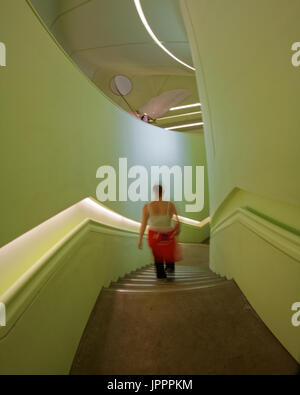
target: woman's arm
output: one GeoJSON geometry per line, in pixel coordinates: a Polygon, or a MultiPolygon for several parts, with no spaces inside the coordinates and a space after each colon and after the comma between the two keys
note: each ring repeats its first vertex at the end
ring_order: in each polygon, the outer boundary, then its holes
{"type": "Polygon", "coordinates": [[[180,232],[180,224],[176,208],[174,204],[172,203],[171,209],[172,209],[171,213],[172,212],[174,223],[175,221],[175,228],[174,226],[175,231],[175,235],[178,235],[180,232]],[[175,220],[174,221],[174,216],[175,216],[175,220]]]}
{"type": "Polygon", "coordinates": [[[143,208],[142,213],[142,220],[140,228],[139,238],[138,243],[138,248],[142,248],[142,243],[143,237],[147,224],[149,216],[147,205],[146,204],[143,208]]]}

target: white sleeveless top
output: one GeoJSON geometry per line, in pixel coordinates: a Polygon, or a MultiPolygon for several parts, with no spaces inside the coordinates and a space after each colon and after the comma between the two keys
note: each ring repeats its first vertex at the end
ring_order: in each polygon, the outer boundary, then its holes
{"type": "Polygon", "coordinates": [[[152,215],[151,211],[150,204],[147,205],[149,216],[149,228],[152,230],[159,232],[168,232],[172,230],[173,228],[171,223],[172,217],[172,216],[169,211],[170,202],[168,202],[167,210],[167,214],[163,215],[152,215]]]}

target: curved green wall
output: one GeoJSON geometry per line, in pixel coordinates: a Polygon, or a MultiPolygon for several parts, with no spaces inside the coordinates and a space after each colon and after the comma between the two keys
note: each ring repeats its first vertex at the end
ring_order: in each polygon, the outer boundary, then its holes
{"type": "Polygon", "coordinates": [[[85,226],[81,226],[67,241],[41,263],[32,268],[31,273],[27,278],[21,277],[10,291],[5,301],[7,316],[7,322],[6,327],[0,327],[0,374],[68,374],[81,337],[92,310],[102,287],[107,287],[111,282],[140,267],[150,263],[150,253],[148,249],[136,250],[136,234],[129,232],[119,231],[90,221],[85,226]]]}
{"type": "Polygon", "coordinates": [[[300,186],[299,179],[300,165],[299,156],[300,136],[299,132],[300,70],[292,65],[292,43],[299,40],[299,26],[300,4],[298,0],[283,1],[279,0],[182,0],[181,5],[191,44],[197,75],[198,87],[203,109],[205,138],[208,165],[212,230],[210,256],[211,268],[234,279],[267,325],[296,359],[300,361],[300,329],[291,325],[292,304],[300,300],[300,243],[299,239],[300,221],[300,186]],[[241,207],[249,209],[257,216],[249,218],[246,211],[238,212],[241,207]]]}
{"type": "MultiPolygon", "coordinates": [[[[85,77],[60,48],[33,10],[28,2],[4,0],[0,6],[0,38],[7,46],[7,67],[0,68],[1,190],[0,204],[1,210],[0,247],[4,245],[88,196],[95,197],[97,184],[96,173],[99,166],[111,165],[117,168],[119,157],[127,157],[129,166],[138,164],[148,168],[153,165],[205,165],[205,155],[203,135],[168,132],[139,121],[116,106],[108,99],[85,77]]],[[[7,327],[0,327],[0,374],[41,374],[68,373],[83,330],[101,288],[127,273],[151,262],[150,252],[145,243],[143,250],[137,250],[137,234],[129,231],[120,231],[89,220],[79,211],[65,224],[58,223],[58,228],[50,226],[52,234],[25,257],[19,255],[32,233],[18,240],[19,256],[13,260],[16,243],[10,245],[11,261],[7,261],[5,247],[0,252],[0,267],[2,274],[9,264],[12,272],[18,269],[18,280],[6,286],[0,300],[6,303],[7,327]]],[[[108,202],[107,206],[127,217],[139,220],[143,203],[129,202],[108,202]]],[[[184,224],[182,240],[196,242],[203,241],[209,234],[208,227],[199,229],[184,224]]],[[[200,220],[208,216],[207,199],[205,207],[201,213],[184,213],[184,203],[178,205],[180,215],[200,220]]]]}
{"type": "MultiPolygon", "coordinates": [[[[2,246],[47,219],[84,198],[90,196],[96,197],[96,188],[99,182],[96,178],[96,170],[103,165],[113,165],[117,170],[119,157],[128,157],[128,166],[142,165],[149,169],[153,165],[205,165],[205,152],[203,134],[194,134],[166,131],[141,122],[116,106],[95,87],[79,70],[66,55],[49,33],[27,2],[3,1],[1,5],[0,26],[0,38],[7,46],[7,68],[0,68],[1,98],[1,115],[0,119],[1,139],[1,189],[6,192],[1,194],[1,225],[0,245],[2,246]]],[[[131,219],[140,220],[142,204],[130,202],[107,202],[107,206],[131,219]]],[[[186,227],[183,232],[181,241],[201,241],[209,236],[209,228],[196,233],[186,227]]],[[[178,205],[180,215],[200,220],[208,216],[208,199],[202,213],[184,213],[184,203],[178,205]]],[[[207,199],[207,185],[205,193],[207,199]]]]}

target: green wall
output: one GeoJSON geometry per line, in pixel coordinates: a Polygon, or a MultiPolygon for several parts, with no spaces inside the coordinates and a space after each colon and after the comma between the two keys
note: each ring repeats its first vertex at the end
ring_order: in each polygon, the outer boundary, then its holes
{"type": "MultiPolygon", "coordinates": [[[[95,196],[97,184],[96,171],[100,165],[111,165],[117,168],[119,157],[127,157],[129,167],[136,164],[148,167],[155,165],[206,165],[203,134],[169,132],[141,122],[116,106],[91,83],[70,60],[44,27],[27,2],[1,1],[0,38],[7,46],[7,68],[0,68],[1,94],[0,98],[1,160],[2,178],[1,211],[0,245],[4,245],[18,236],[73,204],[88,196],[95,196]]],[[[108,206],[119,213],[139,221],[143,202],[134,203],[130,202],[107,202],[108,206]]],[[[187,226],[182,235],[182,241],[200,241],[207,237],[209,232],[208,228],[196,235],[187,226]]],[[[178,204],[180,214],[198,220],[208,216],[208,200],[202,213],[184,213],[184,204],[178,204]]]]}
{"type": "MultiPolygon", "coordinates": [[[[119,157],[127,157],[129,166],[137,164],[149,167],[153,165],[205,165],[205,152],[203,135],[169,132],[141,122],[116,106],[106,97],[80,72],[55,41],[27,2],[4,0],[0,6],[0,38],[7,46],[7,68],[0,68],[0,78],[1,182],[1,216],[0,245],[3,246],[44,221],[88,196],[95,196],[97,184],[96,171],[100,165],[111,165],[117,168],[119,157]]],[[[43,241],[40,246],[15,262],[10,262],[12,271],[18,270],[19,278],[1,298],[6,304],[8,326],[0,328],[0,373],[43,374],[68,373],[83,330],[101,288],[127,273],[151,262],[150,252],[145,243],[143,250],[137,250],[137,234],[113,229],[91,222],[84,225],[58,248],[56,243],[79,224],[75,214],[64,227],[52,231],[51,240],[43,241]],[[46,258],[44,247],[56,246],[46,258]]],[[[130,218],[140,220],[140,214],[143,203],[121,202],[109,202],[106,206],[130,218]]],[[[189,226],[183,226],[182,240],[199,242],[208,236],[209,231],[207,227],[199,231],[189,226]]],[[[178,205],[180,214],[198,220],[208,216],[208,200],[202,213],[185,213],[183,203],[178,205]]],[[[0,255],[0,269],[5,272],[5,254],[0,255]]]]}
{"type": "Polygon", "coordinates": [[[218,272],[234,278],[259,315],[293,356],[300,362],[300,329],[291,325],[291,304],[300,300],[300,272],[299,251],[300,210],[299,155],[300,137],[299,133],[300,69],[292,66],[292,43],[299,40],[299,26],[300,4],[298,0],[281,1],[277,0],[181,0],[182,10],[192,49],[205,125],[204,131],[208,165],[212,230],[210,257],[211,267],[218,272]],[[247,207],[257,214],[256,221],[248,218],[245,212],[234,215],[242,207],[247,207]]]}
{"type": "Polygon", "coordinates": [[[18,288],[12,293],[6,305],[7,315],[7,327],[0,327],[0,374],[68,374],[82,334],[100,291],[103,286],[108,287],[111,281],[116,281],[125,274],[151,262],[149,250],[145,248],[137,252],[136,245],[136,235],[129,232],[122,232],[91,223],[82,228],[60,248],[18,288]],[[126,259],[123,258],[126,251],[126,259]]]}

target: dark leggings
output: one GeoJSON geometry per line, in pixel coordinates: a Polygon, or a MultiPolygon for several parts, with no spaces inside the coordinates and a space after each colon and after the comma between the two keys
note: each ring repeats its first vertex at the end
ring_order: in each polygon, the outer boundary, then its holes
{"type": "MultiPolygon", "coordinates": [[[[156,270],[157,278],[167,278],[164,266],[164,263],[158,262],[160,261],[155,260],[155,264],[156,270]]],[[[166,263],[166,269],[170,269],[168,270],[173,271],[175,270],[175,264],[172,262],[173,263],[170,262],[166,263]]]]}

